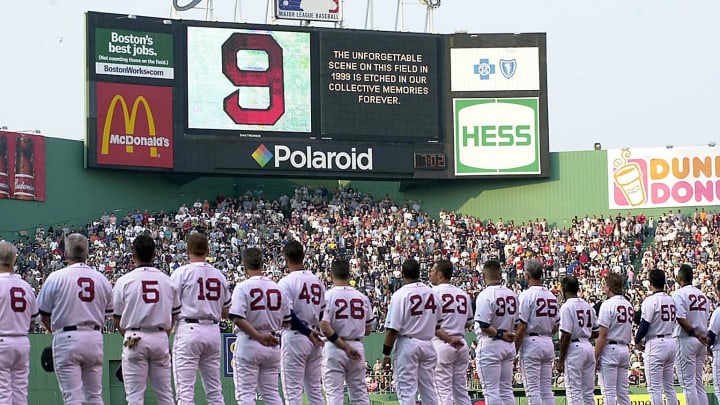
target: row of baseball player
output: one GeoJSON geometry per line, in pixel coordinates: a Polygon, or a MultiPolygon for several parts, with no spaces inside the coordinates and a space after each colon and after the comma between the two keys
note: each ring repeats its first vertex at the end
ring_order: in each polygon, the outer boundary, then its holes
{"type": "Polygon", "coordinates": [[[129,405],[143,404],[148,379],[160,404],[195,404],[195,377],[199,369],[208,403],[224,404],[220,380],[221,346],[219,319],[229,317],[238,328],[238,336],[234,353],[235,397],[239,404],[255,404],[256,392],[262,393],[264,404],[281,404],[278,379],[281,374],[285,404],[302,404],[303,390],[312,404],[324,404],[322,379],[328,403],[343,404],[343,384],[347,373],[353,403],[368,404],[362,338],[369,334],[375,321],[369,299],[354,288],[349,287],[350,271],[347,261],[338,260],[333,263],[334,287],[328,291],[316,276],[303,269],[303,246],[293,240],[283,247],[289,274],[277,284],[263,275],[263,256],[260,248],[245,249],[242,259],[249,278],[236,286],[231,297],[225,276],[205,261],[209,250],[207,236],[194,232],[187,239],[190,263],[178,269],[169,277],[153,266],[155,242],[144,234],[133,240],[134,270],[121,277],[113,288],[103,274],[85,265],[88,254],[88,240],[81,234],[70,234],[65,241],[67,267],[52,273],[47,279],[36,300],[30,285],[12,274],[18,251],[12,244],[0,241],[0,305],[8,310],[0,311],[0,374],[6,378],[0,378],[0,403],[27,404],[30,342],[27,335],[38,314],[48,331],[53,332],[52,361],[64,402],[68,404],[102,404],[103,337],[100,332],[106,317],[111,315],[116,328],[123,336],[121,376],[129,405]],[[323,344],[318,328],[322,331],[332,344],[323,344]],[[171,349],[168,336],[174,328],[175,338],[171,349]],[[175,379],[175,399],[172,392],[171,374],[175,379]],[[275,334],[282,330],[282,347],[275,334]],[[333,305],[325,306],[326,298],[333,305]]]}
{"type": "MultiPolygon", "coordinates": [[[[404,285],[392,296],[386,324],[384,364],[393,360],[398,399],[401,404],[414,404],[418,391],[424,404],[470,404],[465,384],[469,359],[463,336],[466,324],[472,317],[477,337],[476,362],[486,404],[495,405],[515,405],[512,386],[514,362],[518,361],[529,405],[555,405],[551,384],[553,364],[556,360],[552,336],[560,330],[560,351],[556,368],[565,374],[567,404],[595,405],[594,392],[595,374],[598,374],[604,405],[630,405],[629,390],[630,345],[632,338],[633,307],[622,294],[623,277],[613,272],[603,279],[606,298],[598,313],[579,295],[579,282],[573,275],[565,278],[561,282],[564,301],[561,306],[556,296],[543,285],[543,270],[540,261],[530,259],[524,267],[530,287],[518,295],[503,285],[501,265],[492,259],[484,264],[483,273],[486,286],[477,296],[473,316],[465,293],[449,284],[452,268],[450,262],[440,261],[430,271],[430,280],[436,286],[431,289],[419,281],[419,270],[411,259],[402,266],[404,285]]],[[[679,269],[676,279],[682,286],[670,296],[666,292],[665,272],[651,269],[649,276],[651,294],[642,303],[640,324],[634,339],[636,345],[644,351],[645,372],[652,405],[667,403],[678,403],[672,381],[675,367],[687,404],[707,405],[707,398],[702,381],[703,367],[708,345],[718,350],[713,344],[720,331],[720,309],[716,310],[710,320],[710,300],[692,284],[693,268],[685,263],[679,269]]],[[[717,385],[720,380],[720,352],[713,358],[713,375],[717,385]]]]}

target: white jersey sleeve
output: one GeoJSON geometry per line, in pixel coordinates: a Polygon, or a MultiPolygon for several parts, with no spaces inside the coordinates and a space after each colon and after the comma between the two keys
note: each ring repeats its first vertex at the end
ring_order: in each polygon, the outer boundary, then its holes
{"type": "Polygon", "coordinates": [[[396,330],[400,336],[405,336],[422,340],[430,340],[435,336],[435,331],[439,326],[442,320],[441,305],[440,299],[430,287],[420,282],[416,282],[405,285],[395,292],[392,297],[386,320],[385,327],[396,330]]]}
{"type": "Polygon", "coordinates": [[[562,306],[560,310],[560,330],[565,333],[570,335],[571,339],[589,339],[594,331],[599,330],[596,313],[590,305],[582,299],[578,298],[570,298],[562,306]]]}
{"type": "Polygon", "coordinates": [[[169,277],[156,268],[150,267],[141,267],[134,270],[121,277],[117,282],[113,291],[114,311],[114,316],[120,318],[120,326],[124,329],[135,328],[160,329],[168,331],[172,328],[172,319],[180,313],[181,307],[178,289],[169,277]]]}
{"type": "Polygon", "coordinates": [[[672,334],[676,321],[676,307],[673,299],[664,292],[656,292],[645,298],[642,304],[642,320],[648,322],[650,326],[647,334],[647,338],[653,338],[660,335],[668,337],[672,334]]]}
{"type": "Polygon", "coordinates": [[[484,324],[492,326],[498,330],[509,331],[514,329],[514,325],[518,315],[519,309],[519,302],[517,297],[513,291],[501,285],[489,286],[480,293],[476,300],[476,312],[474,317],[476,334],[484,336],[488,336],[482,330],[484,324]]]}
{"type": "Polygon", "coordinates": [[[292,272],[279,281],[279,285],[284,297],[288,302],[290,308],[298,318],[312,328],[316,326],[325,307],[325,285],[312,273],[305,270],[298,270],[292,272]]]}

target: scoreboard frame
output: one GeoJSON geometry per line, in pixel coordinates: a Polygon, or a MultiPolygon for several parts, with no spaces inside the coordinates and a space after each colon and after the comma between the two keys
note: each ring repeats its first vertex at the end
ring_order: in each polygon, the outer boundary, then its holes
{"type": "Polygon", "coordinates": [[[475,177],[548,177],[549,171],[545,53],[545,34],[522,34],[512,37],[493,34],[474,36],[387,32],[308,27],[177,20],[87,12],[87,107],[86,167],[173,173],[293,177],[386,179],[391,180],[461,178],[453,169],[456,163],[452,104],[455,97],[479,95],[451,91],[451,47],[535,45],[542,58],[540,88],[531,92],[484,92],[478,97],[533,96],[539,100],[537,149],[542,170],[525,173],[479,173],[475,177]],[[283,109],[278,118],[266,112],[278,109],[278,97],[272,92],[279,87],[283,92],[283,109]],[[274,42],[281,50],[281,62],[266,48],[274,42]],[[226,111],[244,110],[237,120],[226,111]],[[116,94],[99,93],[104,88],[117,89],[116,94]],[[255,120],[257,116],[277,119],[272,122],[255,120]],[[273,72],[282,63],[281,73],[273,72]]]}

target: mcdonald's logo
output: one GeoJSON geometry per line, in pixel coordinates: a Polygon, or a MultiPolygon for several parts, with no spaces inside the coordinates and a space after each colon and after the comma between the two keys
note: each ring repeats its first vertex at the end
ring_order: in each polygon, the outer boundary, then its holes
{"type": "Polygon", "coordinates": [[[96,84],[98,128],[97,157],[97,165],[114,165],[169,168],[173,168],[172,129],[172,88],[168,87],[121,84],[100,82],[96,84]],[[118,115],[123,118],[116,119],[118,115]]]}

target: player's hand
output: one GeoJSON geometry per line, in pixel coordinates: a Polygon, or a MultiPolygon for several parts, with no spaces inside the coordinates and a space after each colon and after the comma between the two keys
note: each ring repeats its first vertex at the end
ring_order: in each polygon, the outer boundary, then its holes
{"type": "Polygon", "coordinates": [[[642,343],[637,343],[635,346],[638,350],[643,351],[645,350],[645,344],[641,342],[642,343]]]}
{"type": "Polygon", "coordinates": [[[362,357],[358,350],[357,350],[351,346],[347,346],[349,347],[345,350],[346,353],[353,362],[361,360],[362,357]]]}
{"type": "Polygon", "coordinates": [[[695,336],[703,345],[707,346],[708,344],[708,339],[706,335],[702,334],[699,334],[695,336]]]}
{"type": "Polygon", "coordinates": [[[454,338],[448,342],[451,346],[457,350],[459,350],[465,347],[465,342],[463,338],[455,337],[457,338],[454,338]]]}
{"type": "Polygon", "coordinates": [[[502,340],[506,342],[510,343],[514,342],[515,338],[515,333],[511,331],[509,331],[503,333],[503,337],[502,340]]]}
{"type": "Polygon", "coordinates": [[[267,334],[261,335],[259,339],[258,338],[259,343],[260,343],[265,346],[275,346],[279,345],[279,341],[276,337],[271,334],[267,334]]]}
{"type": "Polygon", "coordinates": [[[320,339],[320,335],[317,332],[313,330],[309,336],[310,339],[312,343],[316,346],[320,346],[320,347],[324,345],[324,342],[320,339]]]}

